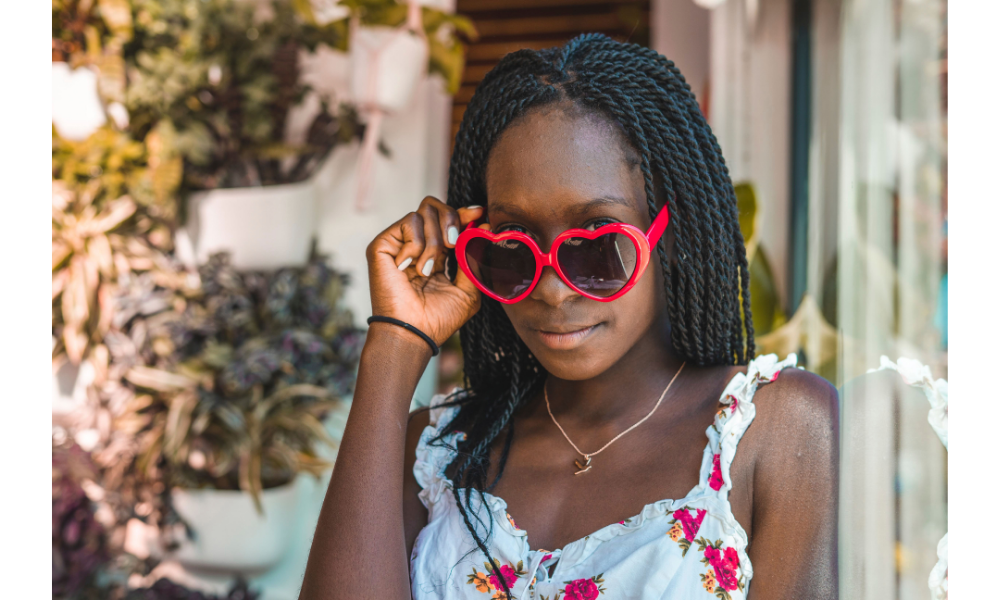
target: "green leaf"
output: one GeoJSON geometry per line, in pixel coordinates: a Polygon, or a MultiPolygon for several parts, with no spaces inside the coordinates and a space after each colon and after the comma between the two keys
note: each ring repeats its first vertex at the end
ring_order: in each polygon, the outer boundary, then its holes
{"type": "Polygon", "coordinates": [[[107,27],[118,37],[125,41],[131,40],[133,33],[133,26],[131,9],[128,0],[98,0],[99,12],[102,19],[107,27]]]}
{"type": "Polygon", "coordinates": [[[249,446],[246,446],[240,456],[239,471],[239,480],[241,489],[250,493],[256,509],[259,514],[264,515],[260,497],[262,489],[261,480],[261,462],[260,449],[249,446]]]}
{"type": "Polygon", "coordinates": [[[129,370],[125,375],[125,379],[138,387],[163,392],[174,392],[192,387],[196,383],[187,377],[152,367],[136,366],[129,370]]]}
{"type": "Polygon", "coordinates": [[[197,397],[195,393],[190,391],[185,391],[178,394],[171,399],[164,434],[164,453],[174,462],[182,462],[184,458],[179,456],[179,449],[190,433],[191,417],[192,412],[197,402],[197,397]]]}
{"type": "Polygon", "coordinates": [[[291,0],[291,5],[301,18],[309,24],[314,26],[318,26],[312,7],[310,0],[291,0]]]}
{"type": "Polygon", "coordinates": [[[435,36],[428,37],[429,57],[428,72],[440,75],[444,78],[448,94],[453,95],[461,88],[461,82],[465,61],[464,47],[461,43],[445,44],[441,43],[435,36]]]}

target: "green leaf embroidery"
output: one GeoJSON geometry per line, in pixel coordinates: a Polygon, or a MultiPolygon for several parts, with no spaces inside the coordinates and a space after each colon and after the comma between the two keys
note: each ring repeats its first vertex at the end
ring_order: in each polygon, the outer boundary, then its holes
{"type": "Polygon", "coordinates": [[[691,543],[685,538],[681,538],[678,543],[682,550],[682,557],[686,556],[686,552],[690,549],[691,543]]]}

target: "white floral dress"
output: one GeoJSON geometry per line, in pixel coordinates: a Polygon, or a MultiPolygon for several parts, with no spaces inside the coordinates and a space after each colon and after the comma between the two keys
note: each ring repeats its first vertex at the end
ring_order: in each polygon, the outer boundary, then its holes
{"type": "MultiPolygon", "coordinates": [[[[774,381],[783,368],[796,366],[795,354],[780,362],[774,354],[758,357],[730,381],[720,400],[723,405],[706,431],[708,441],[702,461],[699,482],[684,498],[662,500],[646,505],[640,514],[621,522],[611,524],[558,550],[530,549],[526,531],[518,528],[507,512],[505,500],[486,493],[487,504],[494,520],[493,533],[486,543],[501,567],[495,571],[475,544],[459,512],[444,471],[452,459],[455,438],[464,434],[455,431],[444,438],[447,446],[427,444],[452,417],[457,407],[438,407],[444,396],[433,398],[429,426],[423,431],[417,448],[414,475],[422,488],[419,497],[429,511],[428,522],[416,538],[409,564],[413,599],[503,599],[499,576],[504,578],[516,600],[674,599],[745,599],[753,572],[746,550],[748,541],[745,531],[733,516],[727,494],[731,488],[730,468],[740,439],[755,417],[754,394],[760,384],[774,381]]],[[[476,493],[472,495],[472,508],[486,523],[490,522],[476,493]]]]}

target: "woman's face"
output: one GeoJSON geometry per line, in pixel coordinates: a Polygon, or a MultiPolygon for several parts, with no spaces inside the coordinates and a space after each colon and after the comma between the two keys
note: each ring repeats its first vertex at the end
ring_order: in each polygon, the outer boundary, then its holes
{"type": "MultiPolygon", "coordinates": [[[[558,105],[552,105],[533,110],[504,131],[489,156],[486,175],[489,223],[493,231],[519,230],[533,237],[543,252],[549,250],[555,237],[569,228],[593,229],[609,222],[629,223],[644,231],[651,225],[645,197],[643,176],[635,154],[618,128],[603,117],[558,105]]],[[[659,334],[653,326],[665,318],[665,302],[658,258],[654,254],[646,271],[630,291],[610,303],[585,298],[566,285],[550,267],[545,268],[536,287],[526,299],[503,307],[519,335],[550,375],[567,380],[586,380],[600,375],[629,352],[643,336],[659,334]]]]}

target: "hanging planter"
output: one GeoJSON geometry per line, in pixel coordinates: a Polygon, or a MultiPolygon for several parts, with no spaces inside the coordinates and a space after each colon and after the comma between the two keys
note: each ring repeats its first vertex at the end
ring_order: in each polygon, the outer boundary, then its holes
{"type": "Polygon", "coordinates": [[[193,193],[188,201],[188,219],[183,230],[178,232],[177,247],[182,260],[190,266],[205,264],[211,255],[218,252],[229,252],[232,266],[241,270],[269,270],[289,266],[303,266],[308,262],[316,218],[316,190],[310,179],[305,182],[257,187],[219,189],[193,193]]]}
{"type": "Polygon", "coordinates": [[[357,19],[353,19],[350,51],[352,96],[362,115],[368,118],[359,161],[356,208],[363,211],[371,207],[369,197],[374,165],[382,123],[385,116],[403,109],[409,105],[417,86],[426,73],[429,49],[422,22],[421,5],[414,0],[408,3],[407,21],[399,28],[380,26],[360,25],[357,19]]]}

